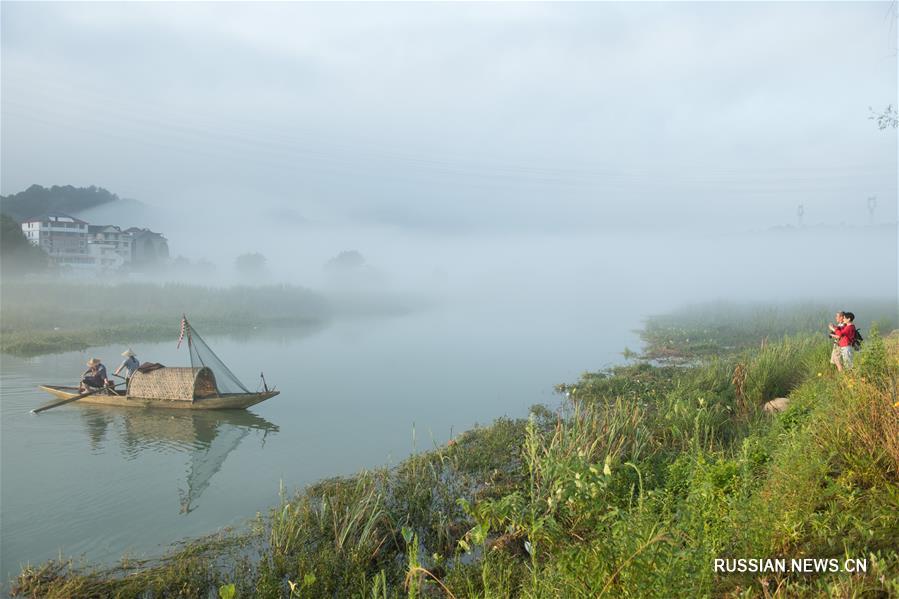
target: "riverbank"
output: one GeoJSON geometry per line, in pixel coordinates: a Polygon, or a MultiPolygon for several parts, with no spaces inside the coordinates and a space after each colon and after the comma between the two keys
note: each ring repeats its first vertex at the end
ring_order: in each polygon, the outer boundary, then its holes
{"type": "Polygon", "coordinates": [[[563,398],[558,411],[536,406],[528,419],[501,419],[489,427],[466,432],[447,446],[412,457],[395,468],[324,481],[293,495],[284,494],[281,504],[257,518],[250,530],[190,542],[163,559],[98,569],[59,561],[24,570],[15,585],[22,595],[38,597],[119,596],[237,596],[241,597],[334,596],[734,596],[774,594],[805,596],[895,593],[899,570],[899,498],[894,491],[899,481],[899,421],[893,400],[897,347],[889,349],[870,333],[855,374],[839,377],[828,367],[829,342],[820,335],[796,335],[708,359],[693,355],[689,365],[660,365],[643,359],[557,387],[563,398]],[[845,558],[867,559],[866,574],[840,572],[823,574],[714,572],[714,559],[765,558],[845,558]],[[771,417],[759,410],[763,402],[782,394],[792,399],[787,412],[771,417]]]}
{"type": "MultiPolygon", "coordinates": [[[[730,353],[758,346],[768,340],[777,340],[786,335],[809,334],[826,335],[821,325],[832,320],[838,301],[826,302],[806,302],[777,305],[763,304],[739,304],[723,302],[690,305],[674,311],[649,318],[639,333],[645,347],[643,355],[647,359],[681,361],[730,353]]],[[[899,321],[899,309],[893,300],[884,301],[869,299],[852,302],[852,310],[860,316],[858,323],[865,331],[874,323],[882,330],[891,330],[899,321]]]]}
{"type": "Polygon", "coordinates": [[[331,292],[327,293],[290,285],[244,286],[216,288],[179,284],[125,283],[107,285],[57,282],[4,282],[0,290],[0,352],[21,356],[30,356],[76,350],[115,343],[126,344],[177,339],[181,313],[187,313],[194,325],[205,334],[243,335],[275,327],[319,327],[337,316],[381,315],[402,314],[422,305],[421,300],[375,293],[342,294],[331,292]]]}

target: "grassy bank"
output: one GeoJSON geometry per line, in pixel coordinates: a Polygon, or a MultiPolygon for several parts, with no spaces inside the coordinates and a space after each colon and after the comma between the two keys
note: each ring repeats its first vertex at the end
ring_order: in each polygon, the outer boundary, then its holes
{"type": "Polygon", "coordinates": [[[838,302],[822,303],[794,303],[777,306],[762,304],[737,304],[722,302],[694,305],[648,319],[645,326],[639,333],[645,345],[645,357],[652,359],[679,360],[712,356],[758,346],[763,342],[782,339],[786,335],[809,334],[826,334],[826,323],[832,321],[836,309],[852,310],[858,317],[856,324],[866,332],[873,324],[886,331],[899,327],[899,309],[894,300],[882,301],[868,299],[852,301],[842,307],[838,302]]]}
{"type": "Polygon", "coordinates": [[[792,336],[706,358],[685,353],[689,366],[661,365],[642,360],[558,386],[563,402],[557,411],[535,406],[527,419],[496,421],[492,426],[468,431],[446,446],[408,459],[396,468],[324,481],[282,499],[281,504],[258,516],[250,530],[192,542],[160,560],[97,569],[58,561],[23,570],[13,588],[28,597],[616,597],[899,596],[899,399],[896,395],[899,339],[885,341],[871,332],[853,373],[839,377],[828,363],[830,344],[821,334],[792,336]],[[840,568],[847,558],[866,560],[866,573],[714,572],[714,560],[728,558],[834,559],[840,568]],[[778,396],[790,397],[788,410],[772,416],[760,410],[764,402],[778,396]]]}
{"type": "Polygon", "coordinates": [[[175,284],[131,284],[33,283],[4,283],[0,289],[0,351],[18,355],[29,355],[82,349],[99,345],[170,339],[177,338],[181,313],[187,313],[194,325],[205,333],[234,333],[268,326],[304,325],[322,322],[331,316],[331,306],[322,295],[307,289],[289,286],[212,288],[175,284]]]}

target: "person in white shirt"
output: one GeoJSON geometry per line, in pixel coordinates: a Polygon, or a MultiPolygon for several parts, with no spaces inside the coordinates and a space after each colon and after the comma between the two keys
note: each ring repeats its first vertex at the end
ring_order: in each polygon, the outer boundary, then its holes
{"type": "Polygon", "coordinates": [[[112,374],[117,375],[123,370],[127,370],[126,379],[130,379],[132,375],[136,372],[140,364],[133,351],[130,348],[121,354],[126,358],[112,374]]]}

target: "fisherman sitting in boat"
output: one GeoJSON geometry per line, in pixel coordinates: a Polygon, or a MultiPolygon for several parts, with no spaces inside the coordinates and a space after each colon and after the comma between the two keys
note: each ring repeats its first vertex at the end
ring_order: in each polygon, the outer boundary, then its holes
{"type": "Polygon", "coordinates": [[[134,373],[138,370],[140,363],[133,352],[130,348],[121,354],[126,358],[113,373],[116,377],[122,370],[126,371],[125,379],[130,379],[134,373]]]}
{"type": "Polygon", "coordinates": [[[106,369],[99,358],[93,358],[87,362],[88,370],[84,372],[80,387],[81,392],[86,391],[88,387],[99,389],[104,388],[108,382],[106,369]]]}

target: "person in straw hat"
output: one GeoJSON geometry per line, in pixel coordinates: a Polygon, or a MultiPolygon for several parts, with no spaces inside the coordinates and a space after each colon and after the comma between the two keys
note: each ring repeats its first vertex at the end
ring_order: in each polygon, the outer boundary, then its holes
{"type": "Polygon", "coordinates": [[[130,379],[131,377],[137,370],[140,365],[140,363],[133,351],[129,348],[121,354],[125,359],[114,372],[113,375],[118,375],[122,370],[126,370],[126,379],[130,379]]]}
{"type": "Polygon", "coordinates": [[[104,387],[107,383],[107,372],[105,367],[99,358],[92,358],[87,362],[88,370],[84,372],[80,388],[83,393],[89,387],[100,389],[104,387]]]}

